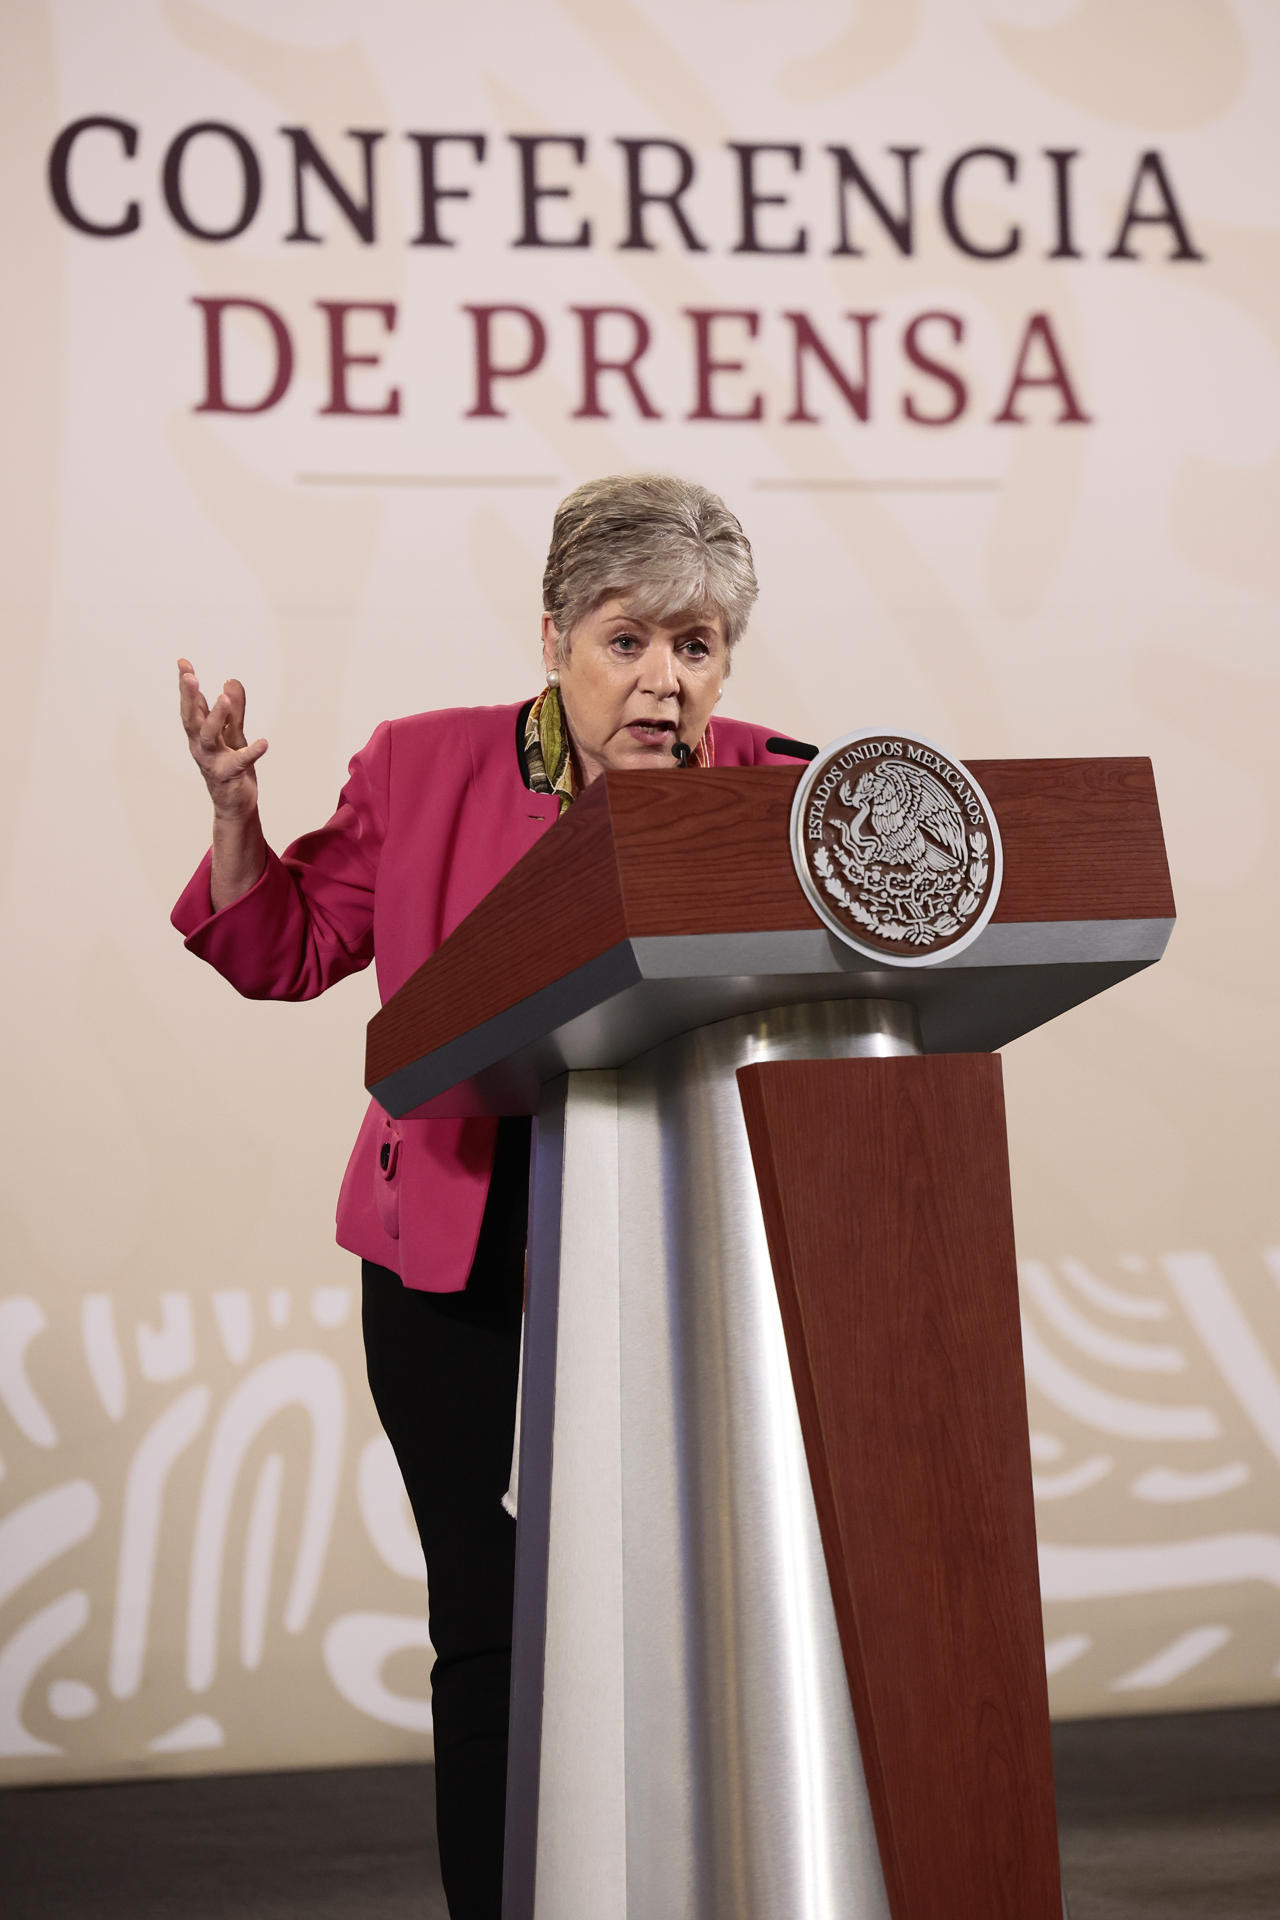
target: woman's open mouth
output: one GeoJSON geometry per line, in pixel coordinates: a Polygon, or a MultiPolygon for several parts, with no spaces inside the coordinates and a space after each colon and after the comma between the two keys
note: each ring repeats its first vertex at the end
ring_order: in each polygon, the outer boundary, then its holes
{"type": "Polygon", "coordinates": [[[629,722],[625,729],[635,740],[647,744],[664,744],[674,736],[676,730],[674,722],[663,720],[629,722]]]}

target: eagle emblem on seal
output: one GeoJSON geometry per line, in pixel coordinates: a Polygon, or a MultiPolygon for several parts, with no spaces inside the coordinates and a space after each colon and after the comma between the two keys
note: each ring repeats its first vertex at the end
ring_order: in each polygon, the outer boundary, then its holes
{"type": "Polygon", "coordinates": [[[951,873],[964,866],[969,854],[960,806],[930,773],[916,766],[891,761],[863,774],[853,788],[847,780],[840,784],[839,799],[846,807],[856,810],[849,822],[837,822],[844,848],[855,862],[864,865],[871,861],[951,873]],[[869,818],[871,832],[863,831],[869,818]]]}
{"type": "Polygon", "coordinates": [[[798,788],[792,816],[793,853],[803,887],[826,924],[861,951],[900,965],[923,965],[944,957],[977,935],[991,915],[999,883],[1000,841],[990,805],[966,768],[927,741],[902,733],[850,736],[834,743],[811,765],[798,788]]]}

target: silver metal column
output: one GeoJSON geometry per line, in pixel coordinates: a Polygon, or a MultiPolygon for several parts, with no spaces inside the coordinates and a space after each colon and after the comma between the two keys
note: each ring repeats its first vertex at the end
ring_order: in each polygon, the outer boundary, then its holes
{"type": "Polygon", "coordinates": [[[834,1001],[739,1017],[672,1040],[614,1073],[573,1073],[555,1085],[537,1127],[521,1448],[515,1665],[504,1920],[887,1920],[887,1908],[735,1073],[756,1060],[919,1052],[913,1011],[898,1003],[834,1001]]]}

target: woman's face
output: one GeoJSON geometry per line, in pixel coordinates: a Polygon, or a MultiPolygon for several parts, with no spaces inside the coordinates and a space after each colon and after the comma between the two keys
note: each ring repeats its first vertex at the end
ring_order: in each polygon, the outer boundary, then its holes
{"type": "Polygon", "coordinates": [[[561,659],[556,656],[556,630],[549,614],[543,614],[544,666],[559,668],[561,698],[583,785],[588,784],[604,771],[651,767],[676,768],[672,747],[678,739],[693,748],[702,737],[722,684],[728,660],[723,615],[690,615],[663,625],[628,616],[623,597],[604,602],[574,626],[561,659]]]}

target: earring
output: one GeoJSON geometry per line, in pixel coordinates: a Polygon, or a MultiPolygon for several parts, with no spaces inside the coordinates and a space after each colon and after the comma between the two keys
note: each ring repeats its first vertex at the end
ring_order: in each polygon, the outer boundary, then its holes
{"type": "Polygon", "coordinates": [[[722,686],[717,692],[715,698],[718,703],[722,696],[723,690],[722,686]]]}
{"type": "Polygon", "coordinates": [[[560,682],[559,669],[553,668],[546,672],[546,684],[548,688],[553,690],[558,689],[560,682]]]}

